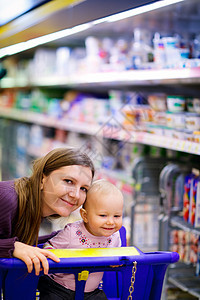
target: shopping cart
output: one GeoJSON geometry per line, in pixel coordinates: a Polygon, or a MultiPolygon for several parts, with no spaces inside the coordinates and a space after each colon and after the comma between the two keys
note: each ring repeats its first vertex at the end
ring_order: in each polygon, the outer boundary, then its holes
{"type": "MultiPolygon", "coordinates": [[[[154,300],[160,300],[165,273],[169,264],[177,262],[180,256],[175,252],[154,252],[144,253],[136,247],[121,247],[119,248],[101,248],[79,249],[59,249],[53,250],[60,258],[60,262],[57,263],[49,259],[50,273],[74,273],[76,281],[76,289],[75,300],[79,300],[83,299],[83,293],[88,273],[101,271],[105,272],[103,279],[103,289],[109,299],[113,299],[154,300]],[[113,268],[114,265],[118,267],[113,268]]],[[[4,300],[36,300],[36,293],[39,276],[35,276],[34,271],[31,274],[27,273],[26,265],[20,260],[16,258],[0,258],[0,282],[3,293],[4,300]]]]}

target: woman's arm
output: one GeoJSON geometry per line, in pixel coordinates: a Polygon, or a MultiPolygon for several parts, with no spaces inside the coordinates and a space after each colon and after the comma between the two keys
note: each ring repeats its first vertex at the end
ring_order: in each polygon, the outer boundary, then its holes
{"type": "MultiPolygon", "coordinates": [[[[18,241],[17,237],[12,237],[13,230],[14,231],[18,205],[18,197],[15,190],[14,185],[14,181],[5,181],[0,183],[0,237],[0,257],[8,257],[6,258],[14,257],[18,258],[25,262],[28,269],[28,273],[32,271],[34,264],[36,276],[38,275],[41,269],[41,264],[46,275],[49,268],[47,258],[50,258],[55,261],[59,263],[59,260],[54,254],[49,251],[41,249],[37,247],[27,245],[18,241]]],[[[53,235],[57,234],[55,232],[53,235]]],[[[43,241],[43,239],[40,240],[43,241]]]]}
{"type": "Polygon", "coordinates": [[[22,260],[27,266],[28,272],[31,273],[33,269],[33,265],[34,266],[36,275],[40,275],[39,274],[41,270],[41,265],[44,272],[44,274],[48,274],[49,266],[47,258],[49,258],[55,261],[55,262],[59,262],[60,260],[56,255],[47,250],[32,246],[27,245],[18,241],[17,238],[11,238],[7,239],[0,239],[0,257],[4,258],[8,258],[15,257],[22,260]]]}
{"type": "Polygon", "coordinates": [[[12,237],[14,238],[1,239],[0,237],[0,257],[9,258],[13,257],[14,245],[16,241],[18,241],[17,237],[12,237]]]}
{"type": "Polygon", "coordinates": [[[18,204],[18,197],[14,187],[14,181],[1,181],[0,184],[0,208],[1,206],[0,213],[0,257],[5,257],[9,258],[13,256],[14,247],[14,243],[19,239],[17,237],[13,237],[13,232],[16,224],[15,222],[17,214],[18,204]]]}
{"type": "Polygon", "coordinates": [[[38,276],[42,268],[44,270],[44,274],[48,274],[49,269],[49,265],[47,259],[48,257],[56,262],[59,262],[60,260],[56,255],[51,252],[47,250],[32,246],[16,241],[14,245],[15,248],[13,252],[13,256],[22,260],[27,266],[28,272],[31,273],[33,269],[33,265],[35,269],[35,274],[38,276]]]}

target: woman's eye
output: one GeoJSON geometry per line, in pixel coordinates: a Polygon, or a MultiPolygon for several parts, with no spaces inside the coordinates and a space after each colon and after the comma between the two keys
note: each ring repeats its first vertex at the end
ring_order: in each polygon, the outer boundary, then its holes
{"type": "Polygon", "coordinates": [[[80,189],[85,192],[86,194],[88,190],[88,189],[83,187],[80,189]]]}
{"type": "Polygon", "coordinates": [[[64,179],[65,182],[68,183],[72,183],[72,181],[68,179],[64,179]]]}

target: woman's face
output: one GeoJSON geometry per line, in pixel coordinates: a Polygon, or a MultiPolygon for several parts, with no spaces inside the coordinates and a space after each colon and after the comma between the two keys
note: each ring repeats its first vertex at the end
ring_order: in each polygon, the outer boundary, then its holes
{"type": "Polygon", "coordinates": [[[59,215],[65,217],[69,216],[71,213],[83,204],[86,198],[87,191],[91,185],[92,179],[92,172],[90,168],[78,165],[73,165],[62,167],[52,172],[51,172],[49,176],[44,176],[42,182],[41,188],[42,192],[42,200],[43,204],[42,209],[42,216],[44,217],[52,215],[59,215]]]}

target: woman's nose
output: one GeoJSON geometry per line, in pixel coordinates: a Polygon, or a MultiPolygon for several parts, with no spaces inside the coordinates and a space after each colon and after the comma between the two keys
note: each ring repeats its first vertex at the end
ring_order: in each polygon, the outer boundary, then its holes
{"type": "Polygon", "coordinates": [[[79,189],[78,188],[74,188],[69,191],[69,195],[70,197],[78,199],[79,197],[79,189]]]}

